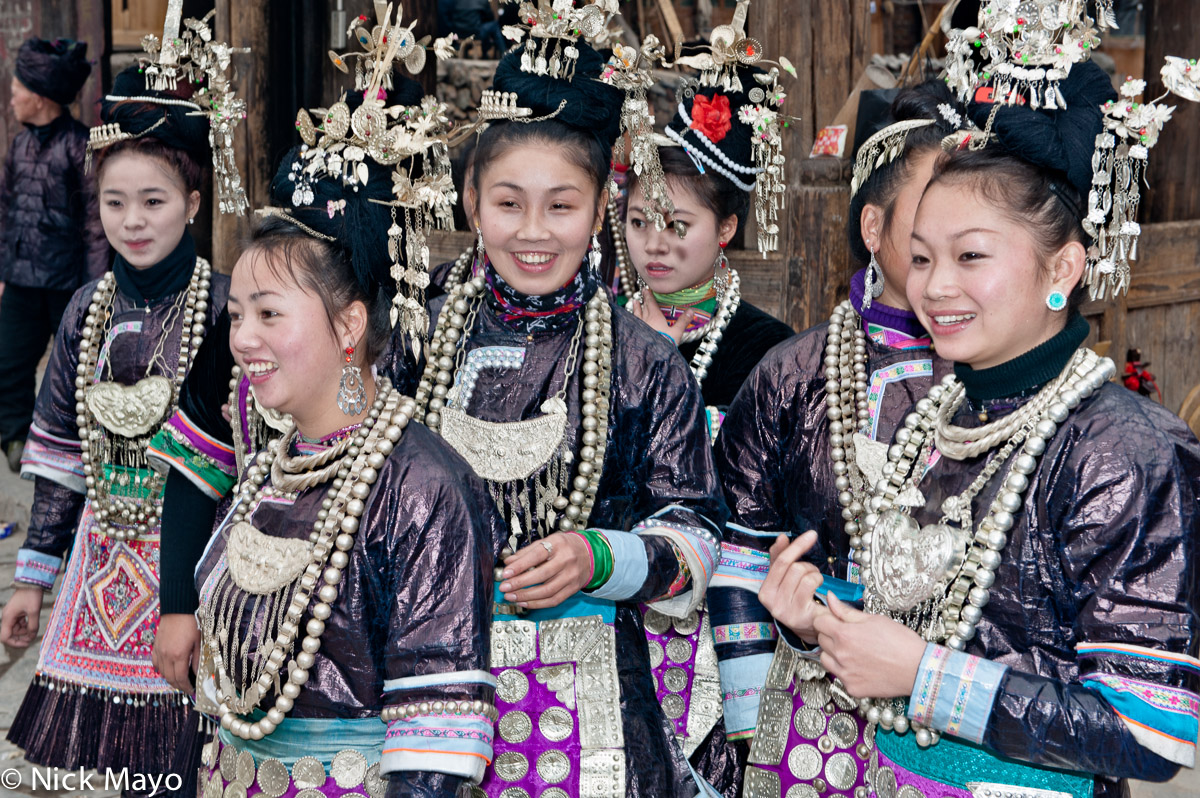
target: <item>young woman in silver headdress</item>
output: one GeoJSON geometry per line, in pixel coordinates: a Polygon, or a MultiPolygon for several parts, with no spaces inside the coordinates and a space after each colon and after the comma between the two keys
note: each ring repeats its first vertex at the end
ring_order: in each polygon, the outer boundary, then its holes
{"type": "MultiPolygon", "coordinates": [[[[964,798],[981,795],[1108,796],[1127,794],[1124,778],[1164,781],[1195,758],[1200,661],[1196,660],[1198,583],[1192,563],[1199,529],[1200,442],[1168,411],[1112,382],[1114,364],[1082,346],[1090,327],[1077,310],[1085,285],[1102,296],[1127,266],[1114,238],[1087,236],[1119,215],[1126,196],[1098,203],[1104,183],[1105,120],[1114,118],[1115,94],[1103,70],[1084,62],[1044,89],[1055,93],[1053,109],[992,102],[1025,91],[999,79],[980,88],[968,111],[977,128],[952,139],[960,148],[938,163],[915,216],[907,296],[942,356],[954,362],[954,372],[932,389],[899,428],[848,545],[860,568],[865,612],[831,594],[825,607],[812,601],[818,570],[797,560],[805,545],[778,546],[760,597],[792,638],[775,662],[767,687],[786,688],[795,675],[801,694],[814,695],[822,668],[840,679],[839,700],[856,706],[867,725],[862,748],[854,751],[875,794],[964,798]]],[[[815,778],[820,751],[792,745],[786,766],[797,778],[815,778]]],[[[764,698],[759,727],[791,719],[772,711],[764,698]]],[[[840,778],[846,767],[827,764],[822,779],[840,778]]],[[[1150,109],[1141,134],[1162,123],[1150,109]]],[[[746,782],[770,779],[751,771],[746,782]]]]}
{"type": "MultiPolygon", "coordinates": [[[[937,105],[954,101],[943,85],[931,83],[900,92],[882,126],[859,147],[848,229],[851,252],[870,265],[851,276],[850,298],[840,304],[829,321],[806,331],[771,351],[752,373],[731,407],[715,450],[731,515],[721,564],[711,588],[710,600],[725,701],[725,724],[732,739],[748,741],[755,736],[763,688],[778,632],[758,596],[777,536],[800,537],[825,575],[851,581],[857,576],[848,556],[852,522],[872,483],[873,453],[884,446],[913,404],[948,367],[933,354],[929,338],[903,294],[913,216],[944,136],[955,129],[937,105]]],[[[823,754],[826,758],[853,748],[859,740],[854,726],[823,754]]],[[[766,732],[787,734],[787,727],[773,727],[766,732]]]]}
{"type": "Polygon", "coordinates": [[[134,65],[119,75],[100,109],[104,126],[93,131],[91,145],[104,230],[116,254],[111,272],[77,291],[64,316],[43,381],[24,458],[23,476],[36,480],[33,514],[27,538],[18,556],[16,593],[5,608],[0,637],[7,645],[27,646],[36,638],[44,593],[52,587],[69,551],[63,583],[44,635],[35,677],[8,735],[33,763],[71,768],[109,768],[134,774],[153,774],[160,783],[128,782],[126,789],[143,794],[161,786],[180,791],[193,763],[173,764],[177,748],[188,749],[198,721],[185,694],[175,691],[154,669],[150,655],[159,614],[158,586],[162,480],[148,468],[144,448],[171,411],[200,344],[224,305],[229,281],[198,256],[187,226],[199,210],[209,127],[185,80],[176,91],[147,88],[147,77],[134,65]]]}
{"type": "MultiPolygon", "coordinates": [[[[599,82],[603,59],[582,41],[532,37],[501,60],[494,79],[494,111],[516,118],[494,123],[478,140],[469,204],[479,237],[478,262],[430,309],[436,319],[417,392],[418,416],[464,455],[487,484],[508,525],[497,570],[497,604],[491,632],[498,722],[494,761],[481,788],[489,796],[695,796],[701,789],[656,698],[640,603],[650,602],[694,636],[702,632],[695,612],[714,563],[722,507],[703,421],[703,399],[671,344],[612,303],[596,268],[597,242],[621,93],[599,82]]],[[[680,638],[669,654],[686,661],[694,643],[680,638]]]]}

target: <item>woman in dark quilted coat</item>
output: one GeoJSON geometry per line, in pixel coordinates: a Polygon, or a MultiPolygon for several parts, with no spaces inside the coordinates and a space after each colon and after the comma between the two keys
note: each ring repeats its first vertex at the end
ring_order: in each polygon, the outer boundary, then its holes
{"type": "Polygon", "coordinates": [[[65,40],[47,41],[31,37],[18,51],[11,103],[17,121],[25,125],[8,150],[0,192],[0,339],[7,343],[0,352],[0,442],[11,469],[17,470],[33,412],[35,369],[75,289],[109,269],[110,253],[99,219],[95,196],[83,174],[88,128],[72,117],[66,106],[73,101],[92,70],[86,57],[87,43],[65,40]]]}

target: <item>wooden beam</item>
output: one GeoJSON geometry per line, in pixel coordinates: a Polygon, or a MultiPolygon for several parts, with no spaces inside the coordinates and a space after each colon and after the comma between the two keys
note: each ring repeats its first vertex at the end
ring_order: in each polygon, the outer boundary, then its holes
{"type": "Polygon", "coordinates": [[[669,37],[669,41],[683,41],[684,37],[683,33],[683,29],[673,6],[672,0],[657,0],[657,3],[667,29],[669,37]]]}

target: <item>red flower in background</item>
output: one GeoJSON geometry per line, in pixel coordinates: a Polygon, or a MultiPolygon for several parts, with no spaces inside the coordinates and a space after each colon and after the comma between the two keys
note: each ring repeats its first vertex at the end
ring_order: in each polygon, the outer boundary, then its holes
{"type": "Polygon", "coordinates": [[[721,94],[715,94],[711,99],[702,95],[696,95],[693,102],[691,128],[696,130],[705,136],[714,143],[720,142],[731,129],[731,111],[728,97],[721,94]]]}

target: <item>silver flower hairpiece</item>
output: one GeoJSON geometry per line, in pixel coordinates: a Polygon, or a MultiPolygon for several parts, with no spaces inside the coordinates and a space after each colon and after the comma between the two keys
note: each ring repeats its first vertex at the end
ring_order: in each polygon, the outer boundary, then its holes
{"type": "Polygon", "coordinates": [[[1160,72],[1166,91],[1153,101],[1140,103],[1135,99],[1145,90],[1145,80],[1127,80],[1119,90],[1119,99],[1103,104],[1105,130],[1096,137],[1093,159],[1093,178],[1083,228],[1095,240],[1089,250],[1084,280],[1092,299],[1103,299],[1128,291],[1131,272],[1130,261],[1137,259],[1137,245],[1141,230],[1136,220],[1145,168],[1150,149],[1154,147],[1164,126],[1172,117],[1174,107],[1162,103],[1171,94],[1200,103],[1200,68],[1195,59],[1168,57],[1160,72]]]}

